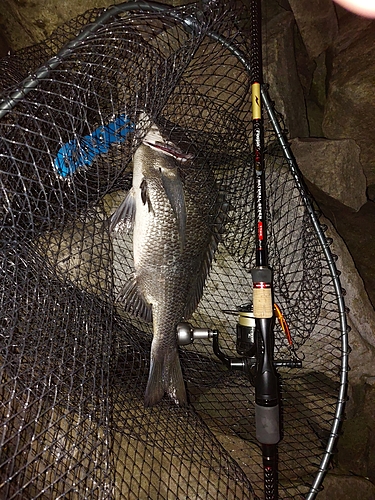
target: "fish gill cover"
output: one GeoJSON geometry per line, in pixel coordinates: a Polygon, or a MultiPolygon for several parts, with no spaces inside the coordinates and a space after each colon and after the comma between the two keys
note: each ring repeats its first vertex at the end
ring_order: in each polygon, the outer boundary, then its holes
{"type": "MultiPolygon", "coordinates": [[[[254,388],[245,374],[227,371],[214,355],[209,339],[178,349],[189,406],[180,406],[167,397],[148,409],[143,404],[149,374],[152,324],[133,312],[139,303],[133,294],[129,308],[123,300],[135,273],[132,230],[111,234],[110,219],[132,187],[132,159],[149,130],[136,120],[145,111],[167,141],[194,159],[174,172],[189,208],[183,226],[190,224],[194,200],[203,199],[196,212],[214,240],[198,267],[195,291],[189,296],[191,325],[219,330],[222,351],[235,357],[236,318],[228,312],[248,303],[252,286],[250,270],[254,265],[254,216],[251,135],[251,101],[249,76],[239,59],[209,33],[221,33],[245,53],[249,51],[245,4],[224,1],[219,7],[210,2],[199,16],[200,30],[186,29],[180,19],[194,17],[200,7],[194,4],[174,11],[119,11],[73,47],[60,64],[49,71],[0,121],[1,312],[0,323],[1,388],[0,497],[6,499],[60,498],[83,499],[248,499],[262,495],[261,453],[254,434],[254,388]]],[[[265,134],[270,262],[274,272],[275,298],[289,325],[297,356],[303,360],[303,369],[280,368],[283,402],[283,438],[279,446],[279,498],[300,498],[309,492],[334,421],[341,362],[340,320],[330,271],[305,206],[269,121],[265,120],[265,134]]],[[[95,10],[69,22],[44,42],[3,59],[0,75],[3,101],[21,87],[21,80],[33,74],[103,12],[95,10]]],[[[289,355],[288,343],[280,325],[276,325],[276,358],[289,355]]],[[[194,246],[194,238],[189,236],[182,245],[194,246]]]]}

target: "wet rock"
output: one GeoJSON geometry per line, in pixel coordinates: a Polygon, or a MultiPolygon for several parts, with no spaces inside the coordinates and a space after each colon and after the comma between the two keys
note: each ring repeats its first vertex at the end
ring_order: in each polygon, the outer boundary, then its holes
{"type": "Polygon", "coordinates": [[[375,184],[371,184],[367,189],[367,195],[369,200],[374,201],[375,201],[375,184]]]}
{"type": "Polygon", "coordinates": [[[343,290],[345,302],[348,309],[347,318],[349,328],[349,344],[351,351],[349,358],[350,369],[349,374],[348,401],[346,405],[346,418],[343,423],[343,433],[338,442],[338,454],[336,460],[338,467],[335,474],[328,474],[324,482],[324,489],[319,495],[319,499],[342,498],[368,500],[375,498],[374,472],[375,468],[373,449],[375,445],[374,429],[375,387],[375,313],[354,264],[352,258],[343,241],[336,232],[326,218],[323,222],[328,225],[327,235],[334,238],[331,250],[338,256],[337,267],[341,272],[340,279],[343,290]],[[349,475],[355,473],[357,476],[349,475]]]}
{"type": "Polygon", "coordinates": [[[270,91],[271,97],[277,104],[278,111],[283,114],[287,128],[291,137],[303,137],[308,136],[308,127],[303,89],[298,75],[294,51],[294,17],[290,11],[280,14],[269,22],[266,27],[267,33],[266,44],[263,49],[265,54],[264,63],[265,80],[270,86],[270,91]]]}
{"type": "Polygon", "coordinates": [[[324,223],[329,227],[327,235],[334,239],[331,248],[332,252],[338,256],[337,264],[337,268],[341,273],[340,278],[341,284],[345,292],[345,304],[349,310],[347,317],[351,330],[349,334],[349,341],[352,351],[350,355],[350,369],[349,380],[350,384],[355,385],[361,383],[368,378],[375,377],[375,312],[369,299],[364,287],[363,282],[359,275],[352,258],[344,242],[336,232],[331,223],[325,218],[324,223]]]}
{"type": "Polygon", "coordinates": [[[368,470],[367,475],[371,481],[375,484],[375,456],[374,452],[375,446],[375,434],[373,430],[375,418],[375,377],[368,377],[366,381],[365,388],[365,392],[364,413],[368,420],[370,425],[371,433],[370,438],[368,444],[368,470]]]}
{"type": "Polygon", "coordinates": [[[345,16],[342,21],[339,34],[334,46],[332,75],[330,79],[328,95],[324,113],[323,132],[327,138],[350,138],[355,140],[360,147],[361,160],[368,184],[373,184],[375,180],[375,143],[373,139],[373,133],[375,110],[375,102],[373,96],[374,89],[375,59],[375,22],[371,23],[365,22],[353,23],[351,16],[348,20],[345,16]]]}
{"type": "MultiPolygon", "coordinates": [[[[53,0],[46,0],[43,2],[36,2],[33,0],[24,0],[20,2],[16,0],[9,0],[0,3],[0,22],[4,27],[4,35],[14,51],[26,46],[35,44],[46,38],[52,31],[65,22],[87,10],[101,6],[105,2],[98,0],[91,0],[71,2],[67,0],[60,2],[53,0]]],[[[120,3],[118,2],[109,2],[107,3],[120,3]]]]}
{"type": "Polygon", "coordinates": [[[315,139],[302,139],[296,138],[291,141],[292,149],[298,164],[304,176],[311,182],[327,194],[355,210],[359,210],[363,204],[367,202],[366,193],[366,179],[360,161],[360,151],[355,141],[349,139],[337,140],[315,139]]]}
{"type": "MultiPolygon", "coordinates": [[[[8,0],[5,2],[0,2],[0,23],[4,31],[4,36],[13,50],[17,50],[24,47],[35,44],[43,40],[47,37],[57,28],[68,21],[90,10],[104,8],[113,5],[120,4],[124,0],[78,0],[74,1],[68,0],[45,0],[42,2],[35,2],[35,0],[8,0]]],[[[163,3],[175,6],[190,3],[192,0],[164,0],[163,3]]]]}
{"type": "Polygon", "coordinates": [[[343,433],[341,438],[338,443],[338,453],[337,460],[341,471],[349,473],[353,471],[358,475],[368,478],[373,482],[375,481],[375,460],[373,451],[375,446],[375,436],[373,430],[375,415],[375,377],[369,377],[366,381],[351,388],[350,394],[350,403],[348,406],[347,417],[343,424],[343,433]]]}
{"type": "Polygon", "coordinates": [[[315,59],[315,66],[310,92],[310,98],[314,98],[315,101],[323,110],[326,102],[326,97],[328,69],[329,65],[327,59],[327,55],[324,51],[319,57],[315,59]]]}
{"type": "Polygon", "coordinates": [[[84,222],[78,220],[66,225],[63,232],[59,230],[45,234],[37,240],[35,247],[41,255],[45,256],[56,269],[58,276],[64,281],[69,280],[79,288],[100,296],[109,292],[109,274],[112,263],[112,250],[110,238],[104,221],[97,218],[92,217],[84,222]]]}
{"type": "Polygon", "coordinates": [[[322,124],[324,116],[324,109],[326,101],[328,68],[327,67],[327,55],[324,51],[319,57],[315,59],[315,66],[312,77],[311,85],[307,97],[306,102],[309,126],[310,137],[323,137],[322,124]]]}
{"type": "Polygon", "coordinates": [[[8,43],[2,34],[0,34],[0,57],[4,57],[8,52],[10,49],[8,43]]]}
{"type": "Polygon", "coordinates": [[[290,4],[300,32],[307,50],[312,59],[317,57],[331,45],[338,31],[338,25],[334,6],[331,0],[321,0],[313,2],[306,0],[289,0],[290,4]]]}
{"type": "Polygon", "coordinates": [[[375,485],[366,479],[352,475],[344,475],[328,474],[325,479],[323,491],[318,494],[319,500],[331,500],[334,498],[338,499],[363,500],[373,500],[375,497],[375,485]]]}

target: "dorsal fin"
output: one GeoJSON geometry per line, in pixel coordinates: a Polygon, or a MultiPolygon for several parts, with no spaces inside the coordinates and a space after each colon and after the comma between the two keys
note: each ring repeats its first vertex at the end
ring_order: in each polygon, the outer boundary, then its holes
{"type": "Polygon", "coordinates": [[[191,289],[190,295],[187,301],[184,313],[184,318],[187,319],[191,316],[197,307],[200,300],[203,294],[205,282],[210,270],[213,259],[219,243],[222,239],[222,235],[224,231],[225,224],[228,219],[228,207],[224,200],[224,196],[221,194],[218,195],[218,212],[216,216],[212,231],[211,239],[203,259],[202,260],[200,269],[197,273],[195,282],[191,289]]]}
{"type": "Polygon", "coordinates": [[[183,186],[182,182],[177,171],[175,178],[172,179],[167,175],[161,171],[161,179],[164,190],[173,211],[176,220],[180,241],[181,246],[181,250],[183,250],[185,246],[186,236],[186,211],[185,198],[183,186]]]}

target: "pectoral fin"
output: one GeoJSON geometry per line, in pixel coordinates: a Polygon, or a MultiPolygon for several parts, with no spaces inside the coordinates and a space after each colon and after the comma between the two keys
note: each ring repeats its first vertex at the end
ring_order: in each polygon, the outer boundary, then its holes
{"type": "Polygon", "coordinates": [[[118,297],[117,301],[122,303],[125,311],[129,312],[134,316],[142,319],[148,322],[152,322],[152,306],[146,302],[143,296],[139,290],[137,283],[135,278],[125,284],[118,297]]]}
{"type": "Polygon", "coordinates": [[[153,212],[152,204],[150,199],[148,191],[147,182],[145,178],[144,177],[140,185],[141,195],[141,199],[144,205],[147,203],[148,209],[149,212],[153,212]]]}
{"type": "Polygon", "coordinates": [[[132,187],[127,194],[124,200],[121,204],[113,214],[111,218],[110,225],[110,232],[119,232],[123,230],[130,231],[133,227],[135,216],[135,197],[134,190],[132,187]]]}
{"type": "Polygon", "coordinates": [[[184,191],[182,182],[178,175],[171,178],[167,175],[162,173],[161,178],[164,190],[171,206],[176,219],[179,236],[182,250],[185,246],[186,220],[186,209],[184,191]]]}

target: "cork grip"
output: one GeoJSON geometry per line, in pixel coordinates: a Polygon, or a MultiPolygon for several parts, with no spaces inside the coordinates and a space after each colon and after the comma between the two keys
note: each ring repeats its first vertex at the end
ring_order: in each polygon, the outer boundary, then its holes
{"type": "Polygon", "coordinates": [[[268,288],[253,288],[253,313],[255,318],[270,318],[273,316],[273,312],[272,291],[270,287],[268,288]]]}

